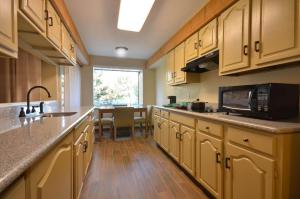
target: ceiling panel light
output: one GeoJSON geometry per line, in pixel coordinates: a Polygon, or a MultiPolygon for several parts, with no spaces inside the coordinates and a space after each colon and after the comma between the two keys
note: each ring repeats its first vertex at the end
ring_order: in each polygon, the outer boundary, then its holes
{"type": "Polygon", "coordinates": [[[138,32],[140,32],[146,20],[153,5],[155,1],[156,0],[120,0],[120,5],[118,23],[118,29],[123,30],[138,32]]]}
{"type": "Polygon", "coordinates": [[[121,57],[125,57],[127,53],[128,49],[127,47],[117,47],[115,48],[117,56],[121,57]]]}

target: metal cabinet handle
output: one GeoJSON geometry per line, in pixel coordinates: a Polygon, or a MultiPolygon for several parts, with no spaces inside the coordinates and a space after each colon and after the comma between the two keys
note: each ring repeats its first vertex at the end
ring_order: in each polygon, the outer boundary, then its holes
{"type": "Polygon", "coordinates": [[[45,10],[45,18],[43,19],[48,20],[49,16],[49,14],[48,10],[45,10]]]}
{"type": "Polygon", "coordinates": [[[244,55],[246,55],[247,57],[248,53],[248,45],[244,45],[243,51],[244,55]]]}
{"type": "Polygon", "coordinates": [[[53,18],[52,17],[48,17],[49,22],[49,26],[52,27],[53,25],[53,18]]]}
{"type": "Polygon", "coordinates": [[[210,129],[210,127],[208,126],[205,128],[208,132],[210,129]]]}
{"type": "Polygon", "coordinates": [[[158,128],[161,128],[161,124],[159,122],[158,124],[158,128]]]}
{"type": "Polygon", "coordinates": [[[88,146],[88,141],[84,141],[83,148],[84,150],[83,151],[84,153],[87,152],[88,146]]]}
{"type": "Polygon", "coordinates": [[[198,45],[200,45],[196,42],[195,44],[194,42],[194,49],[197,50],[198,49],[198,45]]]}
{"type": "Polygon", "coordinates": [[[216,163],[221,163],[221,153],[217,152],[216,155],[216,163]]]}
{"type": "Polygon", "coordinates": [[[243,139],[243,142],[249,142],[249,140],[250,139],[247,138],[243,139]]]}
{"type": "Polygon", "coordinates": [[[225,159],[225,168],[230,169],[232,167],[229,166],[230,158],[228,157],[226,158],[225,159]]]}
{"type": "Polygon", "coordinates": [[[201,49],[202,45],[202,40],[199,40],[199,46],[201,49]]]}
{"type": "Polygon", "coordinates": [[[176,139],[180,139],[180,133],[178,132],[176,132],[176,139]]]}
{"type": "Polygon", "coordinates": [[[255,41],[255,46],[254,44],[255,50],[256,52],[260,52],[260,42],[259,41],[255,41]]]}

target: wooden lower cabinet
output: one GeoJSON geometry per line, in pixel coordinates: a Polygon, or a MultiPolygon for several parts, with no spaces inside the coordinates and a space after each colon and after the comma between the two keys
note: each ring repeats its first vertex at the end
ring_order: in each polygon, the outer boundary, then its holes
{"type": "Polygon", "coordinates": [[[29,179],[28,184],[29,199],[73,199],[73,136],[71,132],[64,140],[60,143],[48,154],[40,161],[29,170],[28,175],[29,179]]]}
{"type": "Polygon", "coordinates": [[[169,126],[169,153],[172,158],[178,162],[180,161],[180,141],[179,137],[180,131],[180,124],[172,121],[170,121],[169,126]]]}
{"type": "Polygon", "coordinates": [[[25,185],[25,181],[24,177],[22,177],[19,179],[8,188],[4,193],[0,195],[0,199],[26,199],[25,185]]]}
{"type": "Polygon", "coordinates": [[[181,142],[180,145],[181,152],[180,161],[180,165],[187,171],[191,174],[194,175],[195,171],[195,129],[190,128],[182,125],[180,131],[180,138],[181,142]]]}
{"type": "Polygon", "coordinates": [[[160,137],[161,139],[160,130],[160,117],[155,115],[154,115],[153,119],[154,129],[154,139],[156,142],[156,143],[160,144],[160,137]]]}
{"type": "Polygon", "coordinates": [[[205,134],[197,131],[196,136],[196,179],[208,190],[217,198],[222,198],[223,192],[223,169],[222,162],[223,141],[214,137],[205,134]]]}
{"type": "Polygon", "coordinates": [[[168,152],[169,148],[169,120],[162,118],[161,117],[160,128],[160,144],[163,149],[167,152],[168,152]]]}
{"type": "Polygon", "coordinates": [[[84,140],[84,134],[81,134],[81,135],[77,140],[74,145],[74,198],[77,199],[81,196],[80,195],[83,185],[84,175],[84,140]]]}
{"type": "Polygon", "coordinates": [[[225,182],[226,194],[225,198],[228,199],[271,199],[275,198],[274,192],[275,190],[275,161],[269,158],[247,150],[231,144],[227,142],[226,147],[225,172],[225,182]]]}

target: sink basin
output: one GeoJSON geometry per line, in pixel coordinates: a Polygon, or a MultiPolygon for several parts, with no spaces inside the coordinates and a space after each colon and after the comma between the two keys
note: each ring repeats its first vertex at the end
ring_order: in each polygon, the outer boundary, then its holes
{"type": "Polygon", "coordinates": [[[45,113],[41,116],[44,117],[60,117],[71,116],[77,113],[78,112],[55,112],[51,113],[45,113]]]}

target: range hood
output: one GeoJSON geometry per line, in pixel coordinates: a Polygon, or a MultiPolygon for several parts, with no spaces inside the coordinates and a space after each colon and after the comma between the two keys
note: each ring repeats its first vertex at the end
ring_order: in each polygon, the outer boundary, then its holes
{"type": "Polygon", "coordinates": [[[210,53],[197,59],[190,62],[186,64],[186,67],[183,67],[181,70],[185,72],[198,73],[202,73],[208,71],[214,70],[218,68],[219,64],[219,50],[217,50],[215,51],[210,53]]]}

